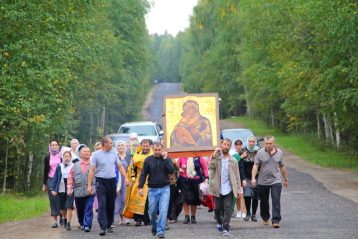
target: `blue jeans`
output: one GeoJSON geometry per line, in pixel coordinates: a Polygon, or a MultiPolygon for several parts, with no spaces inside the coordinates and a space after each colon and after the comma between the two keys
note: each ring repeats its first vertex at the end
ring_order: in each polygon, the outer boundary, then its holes
{"type": "Polygon", "coordinates": [[[148,191],[149,208],[148,210],[149,212],[150,222],[152,226],[152,232],[157,232],[157,235],[162,234],[164,235],[166,222],[169,203],[170,197],[170,187],[169,185],[162,188],[149,188],[148,191]],[[159,217],[157,221],[157,214],[159,208],[159,217]]]}

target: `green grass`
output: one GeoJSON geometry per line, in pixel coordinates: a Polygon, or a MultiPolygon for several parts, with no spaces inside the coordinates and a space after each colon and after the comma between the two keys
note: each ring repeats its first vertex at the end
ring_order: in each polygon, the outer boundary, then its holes
{"type": "Polygon", "coordinates": [[[49,210],[49,201],[47,195],[45,196],[27,197],[10,194],[10,195],[5,194],[4,196],[0,195],[0,223],[12,221],[16,221],[28,219],[44,214],[45,212],[49,210]]]}
{"type": "Polygon", "coordinates": [[[305,135],[291,135],[285,134],[276,129],[269,127],[263,122],[259,120],[248,118],[250,117],[236,117],[231,121],[238,122],[248,128],[251,128],[255,133],[255,134],[260,136],[271,135],[275,136],[276,142],[280,147],[284,148],[308,161],[325,167],[341,169],[345,169],[354,171],[358,171],[358,156],[356,152],[339,151],[335,150],[333,146],[325,145],[315,138],[311,136],[305,135]]]}

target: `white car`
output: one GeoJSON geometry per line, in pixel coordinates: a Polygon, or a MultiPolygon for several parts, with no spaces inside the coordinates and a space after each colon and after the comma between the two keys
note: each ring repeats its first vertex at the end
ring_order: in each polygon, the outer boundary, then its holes
{"type": "MultiPolygon", "coordinates": [[[[249,136],[255,136],[254,132],[250,129],[242,128],[237,128],[233,129],[223,129],[222,132],[223,138],[227,138],[231,139],[232,143],[230,151],[230,154],[233,155],[236,153],[234,142],[239,138],[243,140],[243,147],[247,147],[247,140],[249,136]]],[[[260,146],[259,142],[264,140],[262,139],[264,138],[257,138],[257,146],[261,147],[260,146]]]]}
{"type": "Polygon", "coordinates": [[[118,134],[124,134],[137,133],[139,141],[143,140],[144,139],[150,139],[154,142],[160,142],[161,137],[163,136],[163,132],[162,128],[159,123],[158,123],[154,121],[142,121],[138,122],[128,122],[121,125],[118,131],[118,134]]]}

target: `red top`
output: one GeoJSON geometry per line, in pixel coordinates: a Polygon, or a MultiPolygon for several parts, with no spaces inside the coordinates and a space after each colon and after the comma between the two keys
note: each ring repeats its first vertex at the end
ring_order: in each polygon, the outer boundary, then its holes
{"type": "MultiPolygon", "coordinates": [[[[177,162],[178,162],[180,170],[180,176],[187,178],[189,178],[186,171],[187,167],[187,164],[188,158],[184,157],[180,158],[179,158],[177,162]]],[[[200,157],[199,159],[201,171],[204,175],[202,175],[206,178],[208,178],[208,170],[207,165],[204,159],[205,158],[200,157]]],[[[200,177],[197,175],[191,178],[197,179],[200,177]]],[[[195,167],[195,169],[198,175],[197,167],[195,167]]],[[[195,164],[194,162],[194,166],[196,166],[195,164]]]]}

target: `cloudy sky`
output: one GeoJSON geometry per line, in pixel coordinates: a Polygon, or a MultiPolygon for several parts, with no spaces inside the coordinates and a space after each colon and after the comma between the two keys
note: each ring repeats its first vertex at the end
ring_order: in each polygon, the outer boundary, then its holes
{"type": "Polygon", "coordinates": [[[183,31],[185,28],[189,27],[189,18],[191,14],[192,16],[193,7],[197,4],[198,0],[149,0],[149,2],[153,3],[149,13],[147,14],[146,18],[146,22],[150,35],[155,33],[160,34],[164,34],[165,31],[175,36],[179,31],[183,31]]]}

